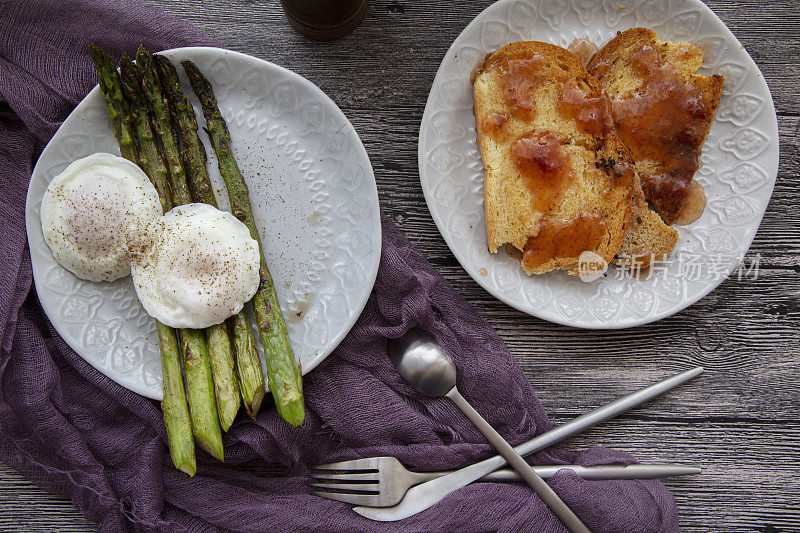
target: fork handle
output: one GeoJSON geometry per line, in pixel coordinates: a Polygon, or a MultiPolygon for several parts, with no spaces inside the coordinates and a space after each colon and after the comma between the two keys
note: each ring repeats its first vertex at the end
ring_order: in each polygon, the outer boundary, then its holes
{"type": "MultiPolygon", "coordinates": [[[[592,480],[631,479],[652,479],[676,476],[701,474],[701,468],[668,463],[664,464],[600,465],[587,467],[578,465],[541,465],[533,466],[533,470],[544,479],[548,479],[554,476],[556,472],[562,469],[568,469],[583,479],[592,480]]],[[[523,480],[513,469],[504,468],[495,471],[481,478],[481,482],[518,482],[523,480]]],[[[414,472],[414,484],[429,481],[450,473],[450,471],[442,472],[414,472]]]]}
{"type": "MultiPolygon", "coordinates": [[[[583,479],[592,480],[631,479],[651,479],[675,476],[701,474],[701,468],[674,464],[641,464],[621,465],[616,464],[612,465],[600,465],[587,467],[578,465],[536,465],[532,469],[544,479],[548,479],[554,476],[556,472],[562,469],[568,469],[583,479]]],[[[510,469],[500,469],[483,477],[480,481],[507,482],[521,481],[516,472],[510,469]]]]}

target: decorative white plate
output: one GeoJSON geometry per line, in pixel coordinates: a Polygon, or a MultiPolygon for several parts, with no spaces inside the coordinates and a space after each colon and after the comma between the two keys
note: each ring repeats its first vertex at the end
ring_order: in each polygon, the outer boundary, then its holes
{"type": "Polygon", "coordinates": [[[478,15],[457,38],[445,56],[432,86],[420,128],[418,156],[422,187],[431,213],[450,249],[468,273],[491,294],[519,310],[549,321],[585,328],[622,328],[648,323],[673,314],[705,296],[737,268],[752,241],[771,196],[778,168],[778,126],[771,95],[761,72],[740,43],[717,16],[699,0],[571,0],[500,0],[478,15]],[[690,41],[705,49],[704,73],[724,73],[726,77],[721,105],[703,151],[701,167],[696,176],[705,189],[709,202],[701,219],[680,230],[680,239],[668,262],[653,268],[650,279],[635,279],[612,266],[605,277],[587,284],[560,271],[533,277],[526,276],[517,262],[504,254],[489,254],[486,247],[482,188],[484,171],[476,141],[470,72],[482,55],[512,41],[538,40],[566,46],[576,37],[585,37],[602,46],[619,31],[638,26],[653,28],[662,40],[690,41]]]}
{"type": "MultiPolygon", "coordinates": [[[[284,68],[244,54],[213,48],[191,47],[163,52],[175,63],[185,59],[193,60],[210,80],[231,133],[235,154],[249,187],[254,213],[289,331],[291,342],[305,374],[321,362],[341,341],[361,313],[373,286],[380,258],[381,236],[377,190],[369,158],[354,128],[335,103],[311,82],[284,68]]],[[[162,399],[161,372],[154,322],[140,306],[129,277],[109,283],[94,283],[80,280],[57,264],[43,238],[40,219],[41,200],[48,183],[72,161],[96,152],[120,153],[99,90],[96,86],[68,117],[43,152],[33,172],[27,198],[26,222],[37,292],[44,309],[62,338],[86,361],[117,383],[149,398],[162,399]]],[[[213,150],[204,132],[200,133],[209,157],[208,164],[221,209],[230,209],[213,150]]],[[[200,122],[204,124],[201,109],[180,66],[178,72],[200,122]]]]}

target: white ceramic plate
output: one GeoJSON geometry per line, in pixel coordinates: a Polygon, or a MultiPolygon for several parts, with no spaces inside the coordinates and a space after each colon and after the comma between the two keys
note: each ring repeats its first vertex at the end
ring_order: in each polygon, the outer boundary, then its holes
{"type": "MultiPolygon", "coordinates": [[[[373,286],[380,258],[381,236],[377,190],[370,161],[356,131],[340,109],[319,88],[297,74],[266,61],[223,49],[192,47],[163,52],[175,63],[190,58],[212,82],[222,112],[231,132],[235,154],[249,187],[255,217],[287,323],[292,346],[305,374],[322,361],[343,339],[361,312],[373,286]]],[[[120,153],[99,90],[96,86],[63,123],[36,163],[27,196],[26,219],[36,289],[44,309],[62,338],[87,362],[121,385],[152,399],[161,399],[161,371],[154,323],[139,304],[129,277],[109,283],[94,283],[80,280],[57,264],[43,238],[40,219],[41,200],[48,183],[73,160],[97,152],[120,153]]],[[[216,158],[204,132],[200,132],[209,157],[208,164],[221,209],[230,209],[223,182],[217,170],[216,158]]],[[[202,112],[180,67],[181,80],[202,126],[202,112]]]]}
{"type": "Polygon", "coordinates": [[[478,15],[457,38],[445,56],[433,83],[421,124],[418,155],[422,187],[431,213],[450,249],[467,272],[490,293],[519,310],[549,321],[585,328],[623,328],[652,322],[677,312],[704,297],[736,269],[752,241],[770,199],[778,168],[778,126],[771,95],[761,72],[740,43],[717,16],[699,0],[573,0],[500,0],[478,15]],[[469,78],[471,70],[482,55],[512,41],[537,40],[566,46],[577,37],[585,37],[602,46],[618,32],[639,25],[655,30],[662,40],[690,41],[705,49],[705,62],[701,73],[725,73],[726,79],[721,105],[703,151],[701,167],[695,177],[705,188],[709,204],[700,220],[680,230],[680,239],[668,262],[654,270],[650,279],[634,279],[612,266],[606,277],[587,284],[560,271],[533,277],[526,276],[516,261],[503,254],[487,253],[483,207],[483,166],[477,146],[469,78]]]}

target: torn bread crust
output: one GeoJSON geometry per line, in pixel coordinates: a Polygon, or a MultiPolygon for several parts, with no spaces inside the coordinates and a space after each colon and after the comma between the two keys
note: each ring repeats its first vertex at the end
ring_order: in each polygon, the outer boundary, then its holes
{"type": "Polygon", "coordinates": [[[479,148],[485,166],[484,193],[488,248],[493,254],[506,242],[523,252],[522,267],[529,274],[537,274],[560,268],[576,274],[581,251],[593,251],[610,263],[623,241],[630,221],[635,175],[628,151],[613,130],[608,99],[602,87],[571,52],[552,44],[530,41],[510,44],[487,56],[474,71],[474,109],[479,148]]]}

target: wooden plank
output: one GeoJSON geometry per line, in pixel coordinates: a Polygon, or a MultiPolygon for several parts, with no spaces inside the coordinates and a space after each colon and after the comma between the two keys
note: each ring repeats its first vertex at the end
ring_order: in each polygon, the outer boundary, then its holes
{"type": "Polygon", "coordinates": [[[797,505],[798,482],[796,469],[789,466],[796,463],[800,437],[800,425],[793,421],[785,424],[777,433],[773,424],[750,421],[719,421],[709,417],[692,418],[693,412],[687,419],[669,420],[647,417],[621,417],[571,442],[575,449],[599,445],[617,448],[631,452],[642,462],[674,462],[703,467],[703,473],[697,476],[668,479],[666,484],[675,496],[679,511],[682,531],[729,531],[733,532],[756,531],[796,531],[800,522],[800,509],[797,505]]]}
{"type": "Polygon", "coordinates": [[[46,492],[5,464],[0,463],[0,532],[10,532],[49,533],[55,531],[66,533],[96,531],[96,526],[81,515],[68,498],[59,497],[46,492]]]}
{"type": "MultiPolygon", "coordinates": [[[[779,118],[781,162],[775,192],[750,252],[761,256],[761,273],[757,281],[731,279],[689,309],[649,326],[614,332],[585,331],[551,324],[516,311],[490,296],[465,273],[448,249],[431,218],[421,192],[417,163],[417,133],[428,92],[442,58],[454,38],[491,1],[449,2],[433,0],[372,0],[364,22],[351,37],[332,43],[316,43],[299,36],[289,28],[279,3],[247,0],[149,0],[154,4],[198,26],[223,45],[289,67],[319,85],[343,110],[361,136],[375,169],[382,209],[470,303],[497,329],[554,419],[561,422],[692,365],[704,365],[706,373],[668,395],[570,441],[574,449],[603,445],[627,450],[643,461],[698,464],[706,469],[701,476],[667,481],[679,506],[683,531],[798,531],[800,522],[800,483],[796,466],[800,461],[800,385],[800,210],[800,92],[796,91],[800,75],[800,19],[795,1],[707,2],[737,36],[761,68],[772,91],[779,118]]],[[[0,465],[0,530],[39,531],[85,531],[93,529],[65,499],[46,494],[4,465],[0,465]]]]}

